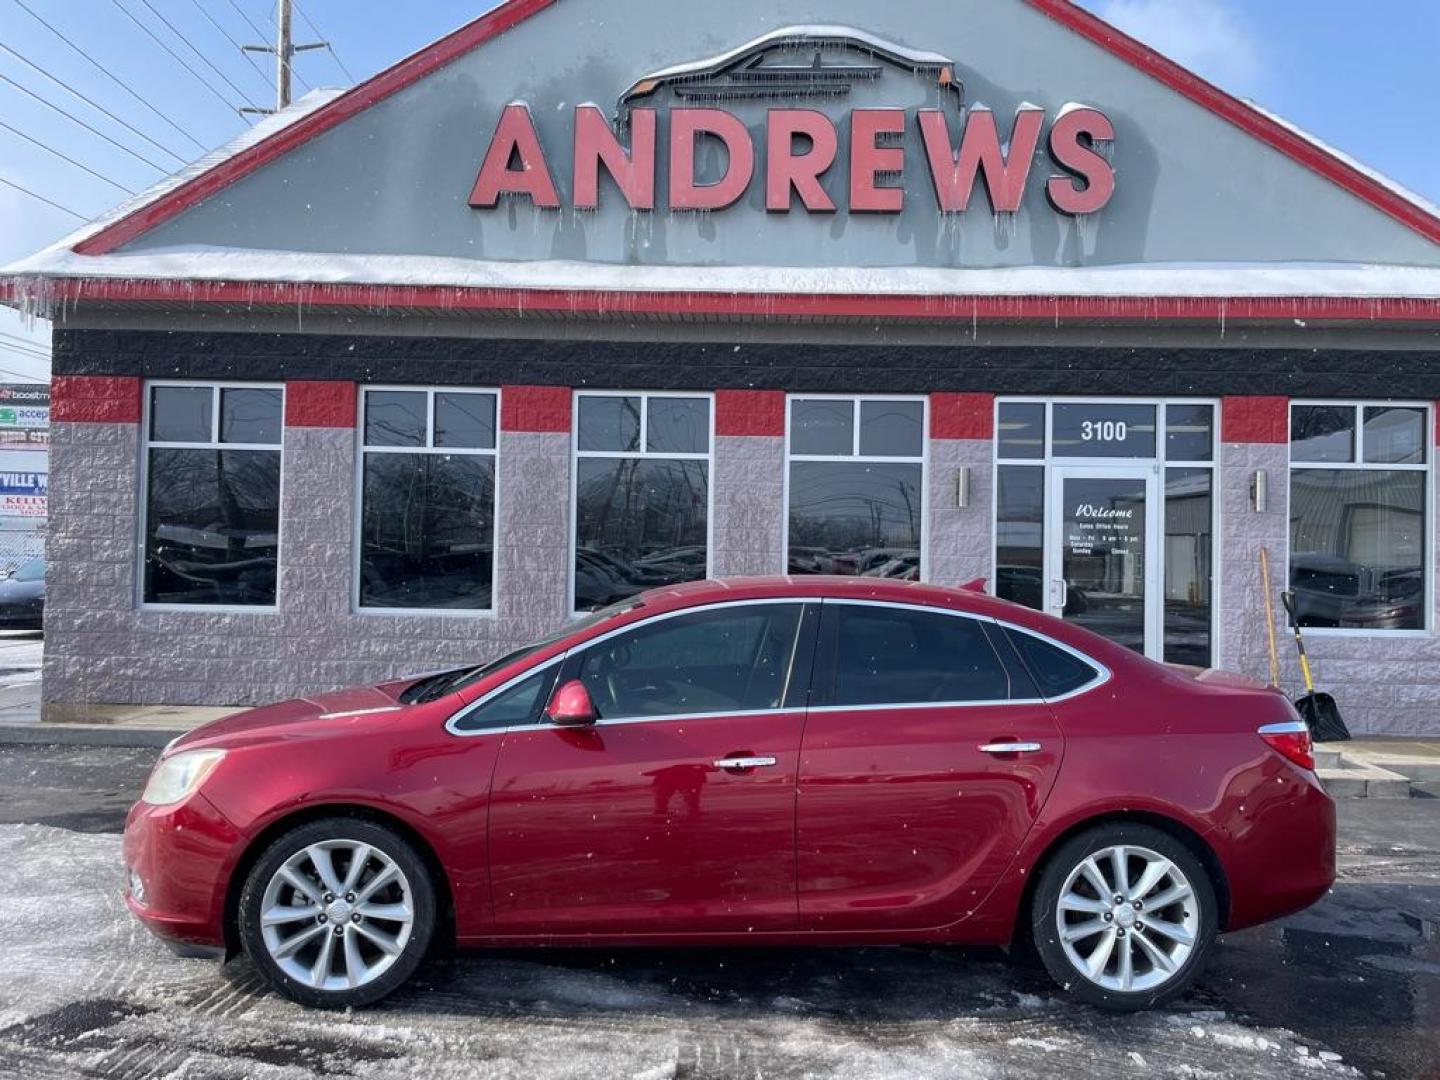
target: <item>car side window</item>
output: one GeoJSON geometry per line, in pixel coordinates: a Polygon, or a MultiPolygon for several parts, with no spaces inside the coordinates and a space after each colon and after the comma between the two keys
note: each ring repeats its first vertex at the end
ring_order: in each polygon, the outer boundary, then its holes
{"type": "Polygon", "coordinates": [[[1005,633],[1033,677],[1043,697],[1048,699],[1058,697],[1078,689],[1095,679],[1099,673],[1093,666],[1071,653],[1030,634],[1006,627],[1005,633]]]}
{"type": "Polygon", "coordinates": [[[1010,677],[979,620],[910,608],[840,604],[834,606],[833,688],[830,704],[841,706],[1003,701],[1011,696],[1010,677]]]}
{"type": "Polygon", "coordinates": [[[697,611],[649,623],[598,643],[581,653],[575,675],[584,682],[602,719],[615,719],[771,710],[782,707],[794,661],[803,605],[798,602],[733,606],[697,611]]]}
{"type": "Polygon", "coordinates": [[[455,731],[467,733],[486,731],[538,722],[541,710],[547,703],[559,668],[559,664],[551,664],[543,670],[529,676],[485,701],[462,716],[453,725],[455,731]]]}

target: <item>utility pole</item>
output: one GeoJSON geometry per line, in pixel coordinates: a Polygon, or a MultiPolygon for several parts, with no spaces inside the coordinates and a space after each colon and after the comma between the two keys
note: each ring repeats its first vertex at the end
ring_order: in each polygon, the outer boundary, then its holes
{"type": "Polygon", "coordinates": [[[290,105],[292,96],[291,61],[293,56],[292,35],[292,0],[278,0],[277,9],[277,35],[275,51],[277,61],[276,74],[276,111],[282,110],[290,105]]]}
{"type": "Polygon", "coordinates": [[[243,108],[242,112],[269,115],[284,109],[291,104],[292,92],[293,59],[297,53],[330,47],[328,42],[317,42],[295,45],[292,40],[292,0],[277,0],[277,32],[275,45],[244,45],[244,51],[272,54],[276,57],[276,104],[274,109],[243,108]]]}

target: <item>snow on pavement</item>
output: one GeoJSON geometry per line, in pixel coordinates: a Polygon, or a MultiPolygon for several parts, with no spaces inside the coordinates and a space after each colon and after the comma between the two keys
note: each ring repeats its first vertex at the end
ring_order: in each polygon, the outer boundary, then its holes
{"type": "Polygon", "coordinates": [[[484,952],[425,965],[415,986],[370,1010],[337,1014],[307,1010],[269,993],[244,959],[225,965],[174,958],[130,917],[121,897],[120,839],[33,825],[0,825],[0,861],[9,871],[0,904],[0,1076],[162,1076],[170,1078],[467,1077],[584,1080],[604,1078],[837,1077],[869,1080],[1073,1075],[1305,1077],[1358,1076],[1333,1054],[1280,1029],[1251,1027],[1233,1015],[1188,1004],[1137,1016],[1111,1016],[1073,1005],[1055,995],[1043,976],[986,951],[933,948],[825,950],[628,950],[484,952]]]}

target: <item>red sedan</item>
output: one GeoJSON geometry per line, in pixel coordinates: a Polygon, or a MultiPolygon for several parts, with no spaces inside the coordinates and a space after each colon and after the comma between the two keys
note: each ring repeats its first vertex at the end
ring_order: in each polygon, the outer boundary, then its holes
{"type": "Polygon", "coordinates": [[[184,736],[165,751],[126,826],[129,905],[143,923],[184,952],[224,956],[242,949],[281,993],[312,1006],[372,1003],[402,984],[438,939],[478,945],[1032,943],[1052,976],[1078,998],[1107,1007],[1142,1008],[1177,995],[1195,979],[1217,934],[1277,917],[1314,903],[1334,881],[1334,808],[1313,774],[1308,733],[1284,696],[1238,676],[1167,668],[1067,623],[977,593],[880,579],[804,578],[704,582],[642,594],[487,665],[279,704],[227,717],[184,736]]]}

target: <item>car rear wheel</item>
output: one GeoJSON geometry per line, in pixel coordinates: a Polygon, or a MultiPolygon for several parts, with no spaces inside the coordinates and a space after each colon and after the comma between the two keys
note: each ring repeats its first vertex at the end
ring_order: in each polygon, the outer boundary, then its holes
{"type": "Polygon", "coordinates": [[[425,864],[408,841],[389,828],[357,818],[334,818],[309,823],[279,837],[267,848],[248,876],[239,905],[240,932],[246,954],[279,993],[305,1005],[335,1008],[368,1005],[391,993],[411,976],[428,949],[435,927],[435,891],[425,864]]]}
{"type": "Polygon", "coordinates": [[[1218,914],[1214,887],[1203,864],[1187,846],[1163,830],[1143,825],[1118,824],[1098,827],[1067,841],[1047,863],[1036,888],[1031,915],[1032,941],[1046,969],[1063,988],[1081,1000],[1109,1009],[1132,1010],[1151,1007],[1182,994],[1200,973],[1216,933],[1218,914]]]}

